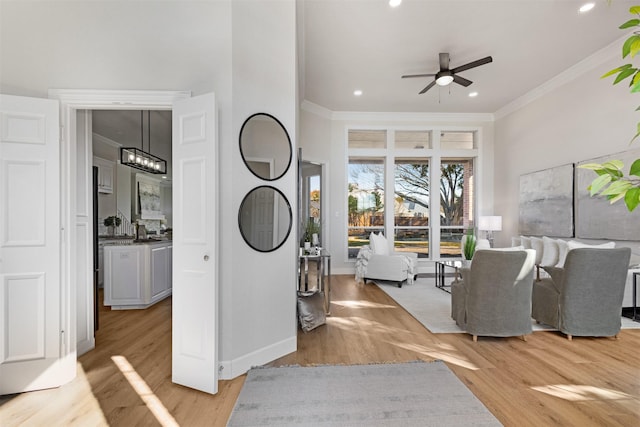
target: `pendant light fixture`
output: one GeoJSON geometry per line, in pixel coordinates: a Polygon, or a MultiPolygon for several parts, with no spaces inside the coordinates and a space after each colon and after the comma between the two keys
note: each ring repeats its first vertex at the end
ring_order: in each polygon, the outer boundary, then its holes
{"type": "Polygon", "coordinates": [[[141,145],[140,149],[133,147],[120,147],[120,156],[121,164],[126,165],[153,174],[166,174],[167,166],[167,161],[151,154],[150,133],[150,110],[148,110],[148,148],[149,152],[144,151],[143,120],[144,111],[141,111],[141,118],[140,122],[141,128],[141,145]]]}

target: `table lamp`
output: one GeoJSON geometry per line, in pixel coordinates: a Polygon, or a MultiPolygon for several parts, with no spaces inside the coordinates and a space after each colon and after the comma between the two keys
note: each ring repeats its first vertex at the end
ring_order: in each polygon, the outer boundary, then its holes
{"type": "Polygon", "coordinates": [[[486,232],[486,237],[490,244],[490,247],[493,247],[493,231],[502,231],[502,216],[480,216],[478,223],[478,229],[486,232]]]}

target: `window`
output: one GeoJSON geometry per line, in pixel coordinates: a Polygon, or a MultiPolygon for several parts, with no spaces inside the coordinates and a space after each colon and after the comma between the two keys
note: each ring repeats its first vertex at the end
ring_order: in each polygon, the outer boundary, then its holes
{"type": "Polygon", "coordinates": [[[415,131],[397,130],[394,134],[395,149],[427,149],[431,148],[431,131],[415,131]]]}
{"type": "Polygon", "coordinates": [[[387,130],[348,130],[348,147],[351,149],[356,148],[386,148],[387,134],[387,130]]]}
{"type": "Polygon", "coordinates": [[[440,203],[441,217],[440,240],[440,254],[442,258],[460,256],[460,244],[462,236],[468,228],[473,227],[474,214],[473,209],[473,159],[442,159],[440,170],[440,203]]]}
{"type": "Polygon", "coordinates": [[[396,251],[416,252],[420,258],[429,257],[429,159],[396,159],[395,164],[394,224],[395,244],[396,251]]]}
{"type": "Polygon", "coordinates": [[[455,132],[448,131],[444,132],[441,132],[441,136],[440,141],[441,149],[465,149],[469,150],[475,148],[474,143],[475,138],[474,137],[475,132],[471,132],[467,131],[463,132],[455,132]]]}
{"type": "Polygon", "coordinates": [[[348,130],[348,227],[347,234],[348,258],[355,259],[360,248],[369,242],[370,232],[382,232],[387,236],[393,236],[395,251],[416,252],[421,259],[461,258],[461,238],[469,228],[474,226],[474,206],[475,196],[474,167],[477,145],[477,130],[462,130],[414,129],[348,130]]]}
{"type": "Polygon", "coordinates": [[[355,259],[360,247],[369,243],[369,233],[374,232],[384,232],[384,159],[350,158],[348,168],[348,257],[355,259]]]}

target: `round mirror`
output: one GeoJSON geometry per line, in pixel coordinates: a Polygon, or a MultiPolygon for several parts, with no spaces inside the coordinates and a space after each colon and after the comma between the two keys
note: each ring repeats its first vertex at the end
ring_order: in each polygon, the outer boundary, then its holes
{"type": "Polygon", "coordinates": [[[290,233],[292,226],[292,212],[290,204],[282,192],[272,186],[260,186],[251,190],[244,198],[239,208],[238,221],[241,234],[246,243],[254,249],[261,252],[269,252],[278,249],[286,240],[290,233]]]}
{"type": "Polygon", "coordinates": [[[283,176],[290,166],[292,155],[292,148],[289,136],[283,125],[274,117],[265,113],[258,113],[249,117],[244,123],[240,132],[240,151],[244,162],[251,172],[259,178],[270,181],[275,180],[283,176]]]}

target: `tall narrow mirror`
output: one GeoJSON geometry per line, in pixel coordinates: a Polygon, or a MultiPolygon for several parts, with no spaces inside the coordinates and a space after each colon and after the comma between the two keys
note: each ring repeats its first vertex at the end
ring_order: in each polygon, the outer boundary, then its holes
{"type": "Polygon", "coordinates": [[[270,181],[275,180],[283,176],[289,168],[292,157],[292,147],[288,133],[280,121],[270,114],[264,113],[258,113],[249,117],[244,123],[240,132],[240,151],[244,162],[251,172],[259,178],[270,181]]]}

